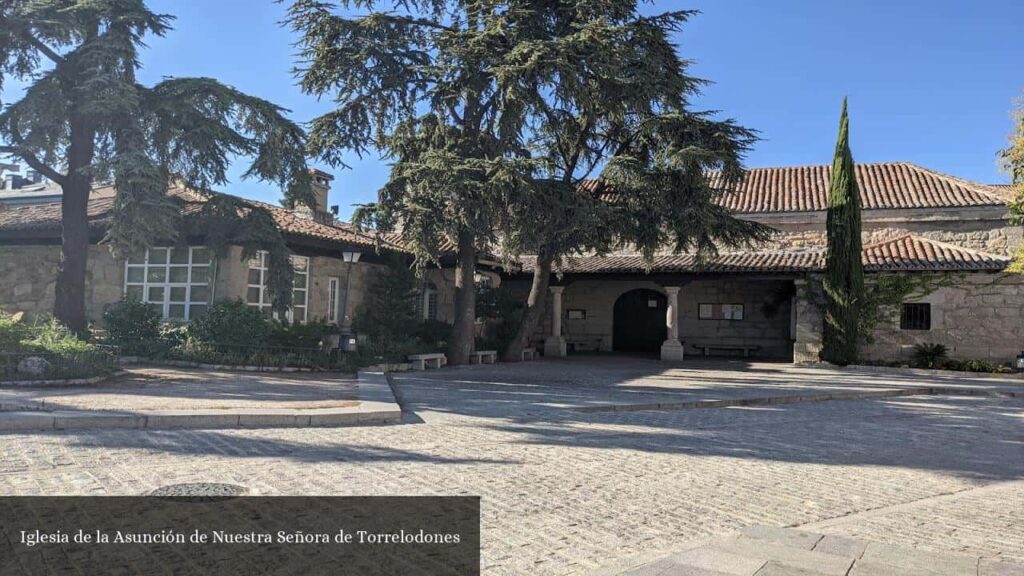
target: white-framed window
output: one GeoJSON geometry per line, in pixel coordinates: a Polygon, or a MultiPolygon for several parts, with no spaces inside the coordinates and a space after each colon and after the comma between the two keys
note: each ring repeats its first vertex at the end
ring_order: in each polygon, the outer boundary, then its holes
{"type": "Polygon", "coordinates": [[[698,311],[698,319],[713,319],[713,304],[707,303],[700,303],[698,311]]]}
{"type": "Polygon", "coordinates": [[[328,321],[334,323],[338,321],[339,289],[340,282],[338,277],[330,277],[328,280],[328,297],[327,301],[328,305],[328,321]]]}
{"type": "Polygon", "coordinates": [[[125,265],[124,295],[139,300],[156,306],[164,319],[185,322],[206,311],[211,297],[211,253],[207,247],[153,247],[140,256],[128,259],[125,265]]]}
{"type": "Polygon", "coordinates": [[[438,298],[438,290],[434,284],[428,282],[423,285],[417,303],[417,314],[423,320],[437,320],[438,298]]]}
{"type": "MultiPolygon", "coordinates": [[[[268,268],[268,252],[260,251],[249,262],[246,302],[269,315],[272,309],[272,305],[267,288],[268,268]]],[[[287,313],[287,320],[295,322],[305,322],[307,318],[310,261],[308,257],[291,255],[290,259],[294,270],[294,278],[292,306],[287,313]]]]}

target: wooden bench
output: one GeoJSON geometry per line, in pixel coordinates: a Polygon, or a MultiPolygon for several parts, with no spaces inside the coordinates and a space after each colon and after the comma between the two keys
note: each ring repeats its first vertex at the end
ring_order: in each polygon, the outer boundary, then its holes
{"type": "Polygon", "coordinates": [[[481,351],[475,351],[471,352],[469,358],[470,364],[495,364],[497,357],[497,351],[493,350],[483,350],[481,351]]]}
{"type": "Polygon", "coordinates": [[[711,350],[734,351],[743,351],[743,357],[749,357],[751,353],[759,350],[761,346],[755,345],[737,345],[715,344],[694,344],[694,348],[702,350],[705,357],[709,356],[711,350]]]}
{"type": "Polygon", "coordinates": [[[448,363],[445,355],[441,353],[430,353],[428,354],[423,354],[409,355],[408,359],[412,364],[414,370],[424,370],[429,367],[440,368],[448,363]]]}
{"type": "Polygon", "coordinates": [[[536,359],[536,350],[533,348],[524,348],[521,353],[521,361],[532,361],[536,359]]]}

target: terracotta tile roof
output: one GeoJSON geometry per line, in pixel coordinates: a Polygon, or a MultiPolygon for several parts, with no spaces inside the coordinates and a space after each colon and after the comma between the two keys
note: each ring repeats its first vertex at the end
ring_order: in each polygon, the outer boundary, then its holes
{"type": "MultiPolygon", "coordinates": [[[[641,255],[591,256],[574,257],[559,267],[555,270],[562,273],[589,274],[611,273],[642,274],[647,272],[668,273],[698,272],[713,273],[776,272],[808,272],[821,269],[822,253],[815,251],[771,251],[721,254],[716,258],[699,267],[696,257],[690,254],[668,255],[655,256],[650,268],[646,268],[641,255]]],[[[526,256],[521,259],[523,272],[532,272],[535,265],[535,256],[526,256]]]]}
{"type": "MultiPolygon", "coordinates": [[[[650,267],[646,268],[640,255],[586,256],[572,258],[556,271],[564,273],[585,274],[617,273],[622,274],[665,273],[794,273],[823,271],[825,267],[825,250],[781,250],[724,253],[701,266],[693,255],[688,254],[656,256],[650,267]]],[[[918,237],[907,235],[864,247],[863,256],[865,270],[870,272],[891,271],[1000,271],[1010,263],[1008,258],[968,249],[918,237]]],[[[535,256],[526,256],[521,259],[523,273],[531,273],[535,265],[535,256]]]]}
{"type": "MultiPolygon", "coordinates": [[[[857,164],[855,170],[864,209],[943,208],[950,207],[997,206],[1005,203],[1004,195],[994,187],[976,183],[932,171],[910,163],[895,163],[857,164]]],[[[758,213],[820,211],[826,210],[828,189],[831,171],[831,165],[749,169],[743,181],[732,191],[725,194],[721,200],[725,206],[739,213],[758,213]]]]}
{"type": "MultiPolygon", "coordinates": [[[[20,204],[8,206],[0,206],[0,231],[22,231],[53,230],[60,231],[62,210],[59,201],[35,204],[20,204]]],[[[109,221],[109,213],[113,207],[113,199],[110,195],[90,199],[87,210],[90,227],[95,229],[104,227],[109,221]]]]}
{"type": "MultiPolygon", "coordinates": [[[[291,236],[370,248],[377,246],[377,239],[369,234],[358,233],[346,224],[329,225],[312,220],[280,207],[257,201],[242,199],[245,203],[269,210],[282,231],[291,236]]],[[[53,231],[59,233],[62,210],[59,201],[42,204],[29,204],[0,207],[0,232],[39,231],[53,231]]],[[[94,189],[88,204],[90,227],[95,230],[101,230],[109,224],[113,205],[113,188],[108,186],[94,189]]],[[[217,192],[202,192],[181,188],[172,188],[167,193],[184,201],[183,214],[187,215],[197,213],[209,194],[221,194],[217,192]]],[[[382,238],[380,244],[383,249],[400,250],[397,246],[382,238]]]]}
{"type": "Polygon", "coordinates": [[[1013,201],[1019,194],[1018,190],[1024,190],[1024,186],[1020,186],[1015,184],[990,184],[989,187],[995,190],[997,194],[1007,202],[1013,201]]]}
{"type": "Polygon", "coordinates": [[[908,234],[894,239],[865,246],[863,250],[863,258],[866,270],[877,271],[983,271],[1001,270],[1009,264],[1010,258],[969,249],[908,234]]]}

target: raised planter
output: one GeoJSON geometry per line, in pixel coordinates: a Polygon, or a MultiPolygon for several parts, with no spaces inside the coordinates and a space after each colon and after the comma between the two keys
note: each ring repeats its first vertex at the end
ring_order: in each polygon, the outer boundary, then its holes
{"type": "Polygon", "coordinates": [[[976,372],[938,369],[926,369],[906,367],[900,367],[865,365],[849,365],[847,368],[859,371],[877,373],[923,375],[928,376],[943,376],[977,378],[991,378],[1013,380],[1024,383],[1024,373],[1010,373],[976,372]]]}
{"type": "Polygon", "coordinates": [[[94,385],[102,382],[114,377],[120,376],[126,373],[123,369],[108,374],[96,376],[88,378],[64,379],[32,380],[16,380],[0,381],[0,388],[7,387],[64,387],[94,385]]]}
{"type": "Polygon", "coordinates": [[[122,365],[129,364],[143,364],[159,366],[184,367],[223,371],[250,372],[277,373],[318,372],[352,374],[339,370],[321,370],[304,367],[235,365],[229,364],[209,364],[177,360],[155,359],[150,359],[142,357],[123,357],[119,359],[122,365]]]}

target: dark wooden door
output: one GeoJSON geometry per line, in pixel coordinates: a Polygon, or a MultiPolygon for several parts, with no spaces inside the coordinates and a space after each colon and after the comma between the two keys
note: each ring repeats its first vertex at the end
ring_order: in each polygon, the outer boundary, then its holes
{"type": "Polygon", "coordinates": [[[667,309],[667,296],[653,290],[637,289],[626,293],[619,297],[614,306],[613,327],[613,347],[615,351],[630,352],[658,352],[667,335],[666,319],[667,309]]]}

